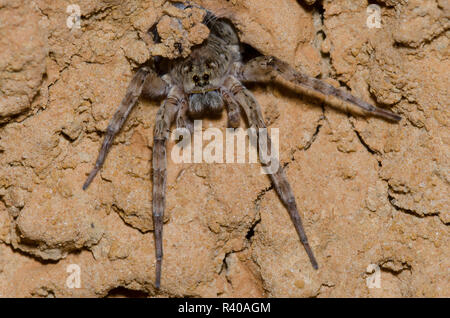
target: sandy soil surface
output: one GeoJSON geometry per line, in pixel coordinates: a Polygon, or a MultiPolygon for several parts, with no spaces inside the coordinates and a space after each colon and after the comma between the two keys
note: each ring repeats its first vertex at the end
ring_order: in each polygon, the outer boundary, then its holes
{"type": "MultiPolygon", "coordinates": [[[[157,54],[172,57],[189,54],[190,47],[204,40],[210,30],[201,24],[202,12],[177,10],[168,1],[6,0],[0,2],[0,205],[0,296],[30,297],[111,296],[290,297],[449,297],[450,148],[449,117],[449,2],[444,0],[377,1],[370,8],[367,0],[304,1],[288,0],[201,0],[193,1],[233,20],[241,40],[263,53],[281,58],[300,71],[323,79],[381,107],[394,111],[404,118],[397,124],[365,115],[353,108],[307,96],[283,85],[250,85],[261,105],[269,127],[280,129],[280,157],[294,191],[309,239],[321,268],[313,270],[286,211],[258,164],[174,164],[169,157],[164,242],[165,250],[161,291],[154,290],[154,267],[155,257],[151,212],[151,153],[157,102],[141,99],[116,139],[104,167],[87,191],[80,189],[94,163],[108,122],[124,95],[128,83],[139,66],[157,54]],[[146,31],[157,22],[163,42],[153,44],[146,31]],[[80,269],[80,288],[72,286],[73,268],[80,269]],[[70,4],[77,4],[81,13],[79,29],[74,17],[77,8],[70,4]],[[183,40],[183,48],[177,52],[173,43],[183,40]],[[174,28],[174,18],[182,22],[183,29],[174,28]]],[[[226,131],[226,114],[217,120],[204,120],[203,127],[214,126],[226,131]]]]}

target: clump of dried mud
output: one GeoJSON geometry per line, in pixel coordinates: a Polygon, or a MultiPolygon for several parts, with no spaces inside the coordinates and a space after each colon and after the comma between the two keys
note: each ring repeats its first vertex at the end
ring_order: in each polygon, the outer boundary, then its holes
{"type": "MultiPolygon", "coordinates": [[[[353,94],[403,115],[399,125],[363,115],[354,109],[322,103],[279,85],[251,86],[271,127],[280,128],[280,153],[297,200],[311,244],[320,265],[319,271],[313,270],[286,211],[257,164],[176,164],[169,160],[162,288],[157,294],[154,288],[154,248],[151,213],[151,185],[150,166],[154,121],[158,103],[142,99],[131,114],[107,158],[105,166],[87,191],[80,189],[95,160],[109,120],[121,100],[133,72],[152,55],[186,56],[191,46],[201,42],[209,33],[199,22],[203,14],[193,9],[190,16],[164,1],[77,1],[81,14],[81,28],[68,28],[67,2],[43,0],[37,1],[5,0],[0,6],[0,245],[0,296],[115,296],[117,290],[141,291],[143,295],[183,296],[356,297],[389,296],[420,297],[449,296],[449,142],[449,2],[440,0],[378,1],[381,17],[380,28],[368,28],[368,1],[272,1],[268,0],[194,1],[218,13],[229,16],[239,31],[241,40],[262,52],[284,59],[299,70],[350,90],[353,94]],[[81,272],[81,288],[68,288],[67,281],[69,264],[77,264],[81,272]],[[146,31],[156,23],[163,42],[153,44],[146,31]],[[182,29],[174,30],[174,17],[183,20],[182,29]],[[379,288],[371,284],[380,273],[379,288]],[[183,41],[181,51],[174,45],[183,41]]],[[[220,120],[204,121],[204,126],[227,127],[224,115],[220,120]]]]}

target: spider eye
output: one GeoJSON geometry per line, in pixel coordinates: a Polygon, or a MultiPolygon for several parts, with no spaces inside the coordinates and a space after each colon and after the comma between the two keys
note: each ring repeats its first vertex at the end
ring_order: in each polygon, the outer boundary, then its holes
{"type": "Polygon", "coordinates": [[[204,74],[203,76],[203,80],[206,81],[210,80],[209,79],[209,75],[208,74],[204,74]]]}
{"type": "Polygon", "coordinates": [[[196,82],[196,83],[200,80],[198,76],[196,75],[194,75],[193,78],[194,82],[196,82]]]}

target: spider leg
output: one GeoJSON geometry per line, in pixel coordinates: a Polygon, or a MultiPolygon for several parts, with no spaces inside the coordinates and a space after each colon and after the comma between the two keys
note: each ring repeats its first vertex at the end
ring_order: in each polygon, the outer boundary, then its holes
{"type": "Polygon", "coordinates": [[[230,92],[225,88],[221,87],[220,91],[224,99],[227,111],[228,126],[232,128],[236,128],[239,127],[240,121],[240,110],[239,106],[232,96],[230,92]]]}
{"type": "Polygon", "coordinates": [[[390,120],[397,121],[401,121],[401,116],[394,113],[374,106],[352,95],[346,91],[335,87],[327,83],[313,77],[298,72],[288,64],[275,57],[269,56],[261,56],[251,60],[247,63],[239,68],[236,72],[239,80],[244,81],[264,81],[273,80],[279,75],[286,80],[297,85],[311,89],[325,95],[329,95],[334,96],[344,101],[349,102],[364,110],[390,120]]]}
{"type": "Polygon", "coordinates": [[[91,171],[82,188],[86,190],[102,166],[116,134],[120,130],[129,114],[135,105],[139,97],[143,91],[152,92],[150,95],[155,96],[163,95],[167,89],[167,84],[157,77],[157,74],[148,67],[141,67],[133,77],[127,89],[127,92],[120,105],[110,122],[107,128],[106,135],[94,167],[91,171]],[[149,82],[155,85],[154,89],[145,88],[149,82]]]}
{"type": "Polygon", "coordinates": [[[194,125],[192,119],[191,120],[187,114],[188,110],[188,104],[186,99],[182,99],[180,102],[180,107],[176,117],[176,125],[177,129],[187,128],[191,135],[194,133],[194,125]]]}
{"type": "MultiPolygon", "coordinates": [[[[313,268],[318,269],[318,265],[308,241],[298,210],[293,192],[282,167],[278,164],[279,166],[275,173],[269,173],[272,182],[278,195],[288,211],[303,245],[307,253],[313,268]]],[[[259,128],[266,128],[259,104],[251,92],[242,85],[237,79],[230,75],[224,84],[228,91],[232,93],[232,96],[243,109],[249,122],[250,127],[255,129],[259,134],[259,128]]],[[[274,159],[272,157],[269,162],[261,160],[261,148],[260,151],[260,159],[263,165],[266,166],[270,165],[270,161],[274,159]]],[[[268,148],[270,149],[270,139],[267,135],[268,148]]]]}
{"type": "Polygon", "coordinates": [[[154,131],[154,138],[152,166],[153,170],[153,200],[152,198],[154,230],[156,251],[156,270],[155,287],[159,289],[160,285],[163,253],[162,238],[163,218],[165,207],[165,194],[167,174],[166,147],[166,143],[169,136],[169,129],[184,101],[184,95],[178,88],[173,87],[168,95],[167,99],[161,105],[157,113],[154,131]]]}

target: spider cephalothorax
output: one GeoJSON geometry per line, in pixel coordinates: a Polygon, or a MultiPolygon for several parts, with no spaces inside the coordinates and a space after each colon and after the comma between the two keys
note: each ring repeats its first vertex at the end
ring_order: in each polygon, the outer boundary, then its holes
{"type": "MultiPolygon", "coordinates": [[[[175,122],[177,128],[185,128],[192,130],[193,119],[220,112],[226,107],[229,127],[239,127],[241,109],[245,115],[249,126],[254,129],[266,127],[258,102],[253,95],[242,83],[247,82],[266,82],[282,78],[296,85],[327,95],[331,95],[353,104],[371,113],[393,121],[399,121],[401,117],[393,113],[376,107],[350,94],[344,90],[338,89],[317,79],[298,72],[286,63],[274,57],[260,55],[244,64],[241,54],[243,47],[232,25],[228,20],[216,18],[208,10],[204,22],[210,30],[210,35],[202,44],[192,49],[192,53],[187,58],[167,61],[168,70],[161,76],[148,66],[141,67],[134,76],[118,109],[108,126],[105,138],[94,168],[82,188],[87,188],[103,164],[114,137],[121,127],[142,93],[152,98],[165,98],[158,111],[154,131],[153,159],[153,215],[156,250],[156,288],[160,286],[162,259],[162,239],[163,217],[165,207],[166,165],[166,145],[171,125],[175,122]]],[[[288,211],[313,267],[317,269],[318,265],[307,239],[299,214],[293,192],[280,165],[277,170],[269,175],[278,195],[288,211]]],[[[271,159],[259,157],[263,166],[271,165],[271,159]]],[[[192,5],[180,5],[187,7],[192,5]]]]}
{"type": "Polygon", "coordinates": [[[220,91],[229,72],[235,62],[239,60],[239,51],[238,40],[230,25],[221,21],[215,21],[214,26],[227,30],[227,34],[232,34],[233,38],[222,38],[218,32],[211,31],[210,35],[201,46],[194,48],[190,56],[180,61],[175,61],[171,63],[170,77],[175,85],[182,87],[183,91],[188,97],[188,114],[190,118],[198,118],[207,113],[221,113],[225,104],[220,91]]]}

